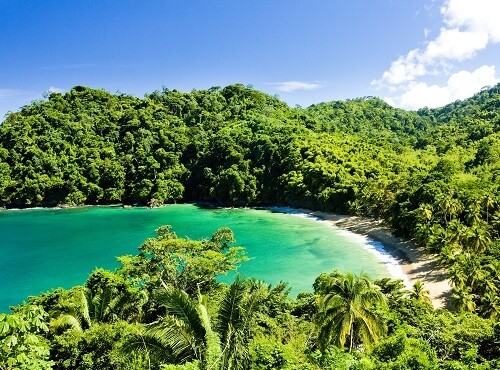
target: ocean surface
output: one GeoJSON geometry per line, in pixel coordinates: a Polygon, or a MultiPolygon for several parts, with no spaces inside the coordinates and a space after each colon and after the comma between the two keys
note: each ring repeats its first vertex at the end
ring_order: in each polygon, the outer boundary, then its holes
{"type": "MultiPolygon", "coordinates": [[[[205,208],[190,204],[178,204],[158,208],[84,207],[69,209],[37,209],[0,211],[0,312],[6,312],[9,306],[21,303],[29,296],[60,287],[68,288],[74,285],[83,284],[91,271],[97,268],[116,269],[119,265],[115,256],[138,253],[137,249],[146,238],[155,236],[154,230],[162,225],[171,225],[178,236],[194,239],[209,238],[219,227],[226,226],[233,230],[238,245],[244,246],[250,259],[239,267],[238,273],[246,277],[254,277],[274,284],[282,280],[288,282],[294,295],[301,291],[311,291],[314,280],[321,272],[330,272],[334,269],[358,273],[362,271],[374,277],[389,276],[395,266],[380,249],[366,239],[336,228],[329,223],[290,209],[223,209],[205,208]]],[[[230,280],[233,275],[221,279],[230,280]]]]}

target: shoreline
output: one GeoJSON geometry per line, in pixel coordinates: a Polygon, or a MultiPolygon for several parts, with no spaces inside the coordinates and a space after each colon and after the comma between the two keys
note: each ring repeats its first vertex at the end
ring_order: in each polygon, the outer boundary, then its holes
{"type": "Polygon", "coordinates": [[[397,261],[405,275],[412,284],[419,279],[429,291],[431,300],[435,309],[449,307],[452,289],[447,279],[445,270],[439,267],[436,262],[434,256],[428,254],[420,247],[410,240],[406,240],[393,236],[391,229],[379,221],[357,216],[339,215],[318,211],[302,210],[306,213],[324,220],[341,229],[349,231],[366,237],[382,244],[384,251],[390,255],[397,261]]]}
{"type": "MultiPolygon", "coordinates": [[[[446,278],[446,272],[437,265],[434,257],[430,255],[410,241],[393,236],[390,228],[386,226],[380,221],[358,216],[340,215],[326,212],[290,207],[270,206],[272,207],[250,207],[257,209],[266,209],[277,212],[309,217],[320,221],[327,222],[341,230],[349,232],[364,238],[365,248],[385,265],[391,276],[396,279],[402,279],[406,287],[410,289],[415,281],[420,280],[429,291],[432,304],[436,309],[445,307],[449,308],[452,288],[446,278]]],[[[0,209],[13,211],[32,210],[44,210],[48,209],[59,210],[93,207],[150,208],[145,206],[118,204],[108,205],[85,205],[66,207],[33,207],[17,209],[0,209]]]]}

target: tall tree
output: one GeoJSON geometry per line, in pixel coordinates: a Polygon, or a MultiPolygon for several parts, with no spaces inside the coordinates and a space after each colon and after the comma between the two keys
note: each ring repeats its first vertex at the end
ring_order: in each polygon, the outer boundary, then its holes
{"type": "Polygon", "coordinates": [[[368,346],[385,332],[384,321],[376,310],[386,306],[385,298],[378,287],[373,284],[367,275],[362,274],[358,276],[351,273],[343,274],[335,270],[332,274],[320,276],[315,283],[315,289],[318,294],[318,313],[315,318],[318,332],[318,346],[324,351],[331,343],[342,348],[349,339],[349,352],[353,350],[355,344],[361,343],[368,346]]]}
{"type": "Polygon", "coordinates": [[[426,289],[424,284],[419,280],[417,280],[413,285],[409,295],[410,297],[419,301],[424,302],[431,303],[430,293],[428,289],[426,289]]]}
{"type": "Polygon", "coordinates": [[[483,253],[487,250],[491,243],[491,239],[489,233],[487,229],[478,225],[473,225],[469,230],[467,238],[466,244],[470,251],[474,253],[483,253]]]}

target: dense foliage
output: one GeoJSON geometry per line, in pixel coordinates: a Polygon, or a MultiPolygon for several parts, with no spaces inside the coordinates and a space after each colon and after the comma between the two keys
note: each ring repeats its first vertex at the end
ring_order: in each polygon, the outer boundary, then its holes
{"type": "MultiPolygon", "coordinates": [[[[494,358],[499,329],[488,321],[500,319],[500,85],[482,91],[470,99],[459,101],[438,109],[422,109],[414,113],[393,108],[374,97],[318,104],[307,108],[291,108],[278,99],[241,85],[185,93],[164,89],[140,98],[77,86],[66,94],[52,93],[46,98],[7,115],[0,127],[0,206],[13,207],[123,203],[157,205],[181,201],[202,201],[230,205],[278,204],[381,218],[401,236],[413,239],[438,256],[453,283],[455,310],[482,316],[433,313],[428,307],[396,294],[391,299],[405,299],[402,304],[373,313],[376,324],[381,313],[391,335],[384,338],[378,328],[375,337],[382,338],[366,358],[358,352],[341,353],[330,344],[344,344],[346,331],[340,341],[334,337],[312,346],[307,334],[309,325],[334,325],[333,319],[315,314],[319,306],[326,312],[338,304],[338,298],[319,299],[303,296],[293,303],[278,291],[279,303],[268,293],[267,312],[250,311],[251,322],[239,323],[252,338],[222,332],[210,301],[220,306],[223,295],[210,272],[221,273],[243,258],[238,251],[222,253],[230,242],[227,230],[210,242],[178,242],[167,228],[160,232],[164,240],[144,245],[140,256],[123,258],[124,269],[114,277],[93,274],[86,289],[60,293],[52,303],[39,302],[53,318],[82,331],[64,331],[50,338],[53,352],[57,342],[58,368],[84,368],[85,361],[118,361],[122,358],[114,336],[125,337],[148,334],[159,340],[146,324],[156,323],[161,331],[159,318],[169,303],[161,305],[155,289],[162,286],[169,298],[191,304],[202,328],[203,338],[192,339],[190,359],[206,363],[218,358],[263,369],[308,362],[324,367],[341,368],[340,363],[379,368],[431,368],[445,362],[448,369],[461,369],[459,362],[474,366],[494,358]],[[69,316],[54,317],[53,311],[76,314],[80,306],[58,307],[83,296],[89,309],[109,300],[109,312],[94,312],[100,330],[91,325],[91,314],[72,321],[69,316]],[[176,270],[163,259],[179,247],[179,243],[186,246],[181,250],[194,265],[176,270]],[[250,349],[244,358],[226,358],[229,344],[250,349]],[[113,307],[120,300],[145,302],[116,313],[113,307]],[[436,348],[435,338],[440,338],[447,348],[436,348]],[[79,360],[71,352],[93,354],[79,360]],[[208,303],[198,299],[198,295],[208,294],[208,303]],[[176,293],[166,288],[175,281],[176,293]],[[113,291],[128,295],[114,298],[113,291]],[[152,264],[150,257],[160,258],[152,264]]],[[[234,288],[243,306],[255,298],[247,283],[234,288]]],[[[33,331],[34,338],[45,335],[43,324],[22,328],[33,331]]],[[[137,353],[134,362],[151,361],[152,355],[137,353]]],[[[368,336],[351,334],[353,347],[361,337],[366,343],[368,336]]],[[[166,321],[188,324],[172,313],[166,321]]],[[[43,315],[37,308],[16,315],[43,315]]],[[[46,343],[40,338],[40,357],[46,343]]],[[[171,351],[170,360],[179,355],[171,351]]]]}
{"type": "Polygon", "coordinates": [[[425,294],[417,287],[411,292],[406,291],[401,281],[386,279],[373,281],[365,275],[357,276],[336,271],[322,274],[315,280],[313,293],[302,293],[295,299],[289,298],[286,283],[271,286],[259,281],[237,279],[229,286],[217,282],[216,277],[235,269],[245,258],[243,249],[233,246],[234,239],[231,230],[225,228],[217,230],[211,239],[198,241],[178,238],[168,226],[157,229],[157,236],[143,242],[138,255],[121,257],[122,266],[115,271],[95,270],[84,285],[67,290],[59,289],[29,299],[28,303],[14,308],[11,315],[0,315],[0,369],[186,369],[439,369],[498,369],[500,365],[500,323],[468,313],[453,315],[445,310],[434,311],[425,294]]]}

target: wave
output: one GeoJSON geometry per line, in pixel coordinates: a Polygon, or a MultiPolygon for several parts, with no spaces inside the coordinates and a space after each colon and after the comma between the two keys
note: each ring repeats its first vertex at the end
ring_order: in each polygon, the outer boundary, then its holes
{"type": "Polygon", "coordinates": [[[376,241],[364,235],[358,234],[354,232],[340,228],[340,227],[333,225],[331,221],[322,218],[306,211],[289,207],[266,207],[265,209],[275,212],[286,214],[296,217],[306,218],[314,221],[326,224],[338,231],[343,236],[360,244],[369,252],[377,258],[385,267],[393,279],[401,279],[406,288],[411,289],[412,285],[407,275],[403,271],[401,266],[397,259],[392,256],[385,248],[384,244],[382,242],[376,241]]]}

